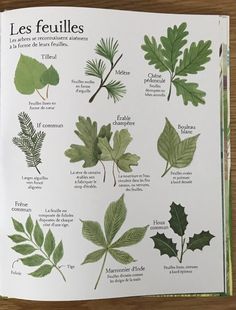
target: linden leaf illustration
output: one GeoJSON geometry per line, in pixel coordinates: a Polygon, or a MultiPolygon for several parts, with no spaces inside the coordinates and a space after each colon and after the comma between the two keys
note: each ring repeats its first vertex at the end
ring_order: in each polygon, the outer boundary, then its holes
{"type": "Polygon", "coordinates": [[[170,226],[173,230],[174,232],[180,236],[183,236],[185,232],[188,223],[187,220],[187,215],[184,210],[184,206],[183,208],[179,203],[178,205],[173,202],[171,203],[170,210],[171,218],[169,221],[170,226]]]}
{"type": "Polygon", "coordinates": [[[176,257],[178,253],[176,246],[177,244],[172,241],[172,239],[168,238],[163,234],[161,234],[157,232],[156,235],[152,236],[151,239],[153,240],[154,244],[154,248],[160,250],[161,255],[167,254],[169,257],[176,257]]]}
{"type": "Polygon", "coordinates": [[[210,244],[211,239],[215,237],[208,231],[202,231],[202,232],[198,234],[194,234],[194,236],[189,238],[189,242],[187,244],[187,249],[191,250],[193,251],[197,249],[202,250],[204,246],[209,246],[210,244]]]}
{"type": "Polygon", "coordinates": [[[55,239],[50,229],[48,231],[45,235],[37,220],[34,225],[34,223],[30,215],[29,215],[26,221],[25,226],[18,221],[12,218],[13,225],[16,231],[22,233],[20,234],[7,236],[14,242],[18,244],[12,248],[14,251],[26,257],[21,257],[19,260],[25,265],[30,267],[41,266],[36,270],[29,274],[34,277],[43,277],[51,273],[52,270],[55,269],[60,273],[64,281],[66,280],[63,274],[58,265],[58,263],[62,258],[64,254],[63,244],[61,240],[56,247],[55,244],[55,239]],[[52,259],[50,258],[52,254],[52,259]],[[33,253],[33,255],[29,255],[33,253]],[[43,263],[47,262],[47,264],[43,263]]]}
{"type": "Polygon", "coordinates": [[[42,84],[46,85],[49,84],[55,86],[59,83],[59,75],[55,68],[51,65],[47,70],[42,73],[44,74],[42,74],[40,79],[42,83],[42,84]]]}
{"type": "Polygon", "coordinates": [[[110,203],[105,213],[104,220],[104,227],[105,235],[103,232],[101,226],[98,222],[90,221],[81,221],[83,225],[82,229],[82,233],[85,238],[93,243],[98,246],[101,246],[102,248],[88,254],[82,263],[83,264],[89,263],[93,263],[98,261],[104,257],[101,269],[97,280],[95,285],[95,289],[96,289],[100,280],[106,261],[107,255],[109,254],[118,262],[122,264],[128,264],[135,261],[132,256],[128,253],[115,248],[130,246],[139,243],[143,239],[146,232],[148,226],[142,227],[138,227],[132,228],[127,231],[119,238],[113,244],[112,242],[114,238],[117,234],[126,219],[127,211],[124,201],[124,195],[122,195],[117,201],[110,203]]]}
{"type": "Polygon", "coordinates": [[[166,161],[166,167],[164,172],[161,177],[165,176],[166,173],[173,167],[178,169],[186,167],[190,165],[193,159],[194,154],[196,149],[196,145],[199,134],[192,137],[181,140],[177,132],[166,117],[166,123],[163,131],[158,139],[157,144],[157,148],[159,153],[166,161]]]}

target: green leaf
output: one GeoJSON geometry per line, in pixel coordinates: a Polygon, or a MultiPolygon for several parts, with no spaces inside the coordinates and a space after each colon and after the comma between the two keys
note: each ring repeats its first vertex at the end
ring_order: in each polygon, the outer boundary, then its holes
{"type": "Polygon", "coordinates": [[[109,252],[113,258],[117,261],[122,264],[128,264],[134,262],[135,262],[135,261],[132,256],[127,253],[127,252],[114,249],[110,248],[109,251],[109,252]]]}
{"type": "Polygon", "coordinates": [[[33,94],[36,89],[40,89],[44,87],[47,84],[45,84],[41,81],[41,77],[42,75],[47,69],[45,65],[39,62],[35,59],[21,54],[21,55],[16,68],[14,81],[16,89],[22,94],[33,94]]]}
{"type": "Polygon", "coordinates": [[[12,220],[14,227],[17,232],[21,232],[24,233],[25,231],[25,230],[22,224],[13,218],[12,219],[12,220]]]}
{"type": "Polygon", "coordinates": [[[34,226],[31,216],[29,215],[28,217],[25,225],[26,229],[30,236],[32,235],[33,230],[34,226]]]}
{"type": "Polygon", "coordinates": [[[189,74],[195,74],[205,69],[204,64],[210,61],[210,57],[208,56],[213,52],[210,48],[211,44],[211,41],[207,41],[205,42],[201,40],[197,43],[193,42],[190,47],[191,48],[186,48],[184,52],[183,59],[180,60],[179,65],[176,69],[175,75],[180,76],[185,76],[189,74]]]}
{"type": "Polygon", "coordinates": [[[53,266],[51,265],[46,264],[40,267],[35,271],[29,274],[30,275],[34,277],[40,278],[45,276],[51,273],[51,272],[53,268],[53,266]]]}
{"type": "Polygon", "coordinates": [[[132,172],[131,166],[137,166],[140,159],[140,157],[135,154],[127,153],[125,153],[120,157],[116,163],[117,163],[118,168],[125,172],[132,172]]]}
{"type": "Polygon", "coordinates": [[[36,221],[36,225],[35,226],[33,236],[34,234],[34,239],[37,245],[41,248],[43,244],[44,240],[44,235],[42,230],[39,224],[38,225],[38,221],[36,221]]]}
{"type": "Polygon", "coordinates": [[[176,25],[172,28],[169,27],[167,30],[167,37],[161,36],[160,40],[163,46],[162,53],[163,55],[166,59],[166,63],[171,72],[174,72],[176,63],[177,63],[178,59],[178,58],[182,53],[181,49],[187,42],[187,40],[183,39],[189,34],[186,30],[187,25],[186,23],[182,23],[178,28],[176,25]]]}
{"type": "Polygon", "coordinates": [[[160,155],[168,162],[173,162],[174,152],[175,154],[175,149],[176,145],[180,143],[181,141],[179,136],[177,132],[167,118],[166,119],[166,123],[164,129],[159,138],[157,142],[157,148],[160,155]]]}
{"type": "Polygon", "coordinates": [[[23,264],[27,266],[39,266],[46,260],[43,256],[36,254],[31,256],[23,258],[20,259],[23,264]]]}
{"type": "Polygon", "coordinates": [[[47,70],[42,73],[40,80],[43,85],[45,85],[49,84],[55,86],[59,83],[59,75],[55,68],[51,65],[47,70]]]}
{"type": "Polygon", "coordinates": [[[203,97],[207,96],[206,95],[206,93],[198,89],[198,85],[197,83],[193,83],[189,82],[189,84],[186,79],[182,79],[176,78],[172,81],[176,89],[177,96],[182,96],[185,105],[187,105],[189,101],[190,103],[191,101],[194,106],[198,106],[199,102],[201,104],[205,104],[205,101],[203,97]]]}
{"type": "Polygon", "coordinates": [[[16,235],[12,235],[8,236],[12,241],[16,243],[20,243],[28,240],[24,237],[20,235],[14,234],[16,235]]]}
{"type": "Polygon", "coordinates": [[[161,255],[167,254],[169,257],[177,257],[178,251],[177,253],[176,243],[173,242],[172,239],[167,238],[164,234],[159,234],[157,231],[156,235],[151,237],[151,238],[154,242],[154,248],[160,250],[161,255]]]}
{"type": "Polygon", "coordinates": [[[94,76],[101,79],[103,78],[103,75],[106,69],[106,66],[104,62],[100,59],[99,60],[95,59],[96,60],[87,61],[86,67],[85,70],[85,74],[90,76],[94,76]]]}
{"type": "Polygon", "coordinates": [[[124,201],[124,195],[122,195],[116,202],[112,202],[108,207],[105,214],[104,221],[104,226],[107,243],[109,245],[121,227],[125,220],[127,211],[124,201]]]}
{"type": "Polygon", "coordinates": [[[113,99],[114,103],[115,103],[121,99],[124,95],[126,93],[126,89],[125,85],[121,82],[119,81],[111,80],[110,82],[103,86],[107,89],[108,95],[107,99],[113,99]]]}
{"type": "Polygon", "coordinates": [[[60,241],[53,253],[53,261],[55,265],[61,260],[64,254],[63,244],[62,241],[60,241]]]}
{"type": "Polygon", "coordinates": [[[148,64],[150,65],[154,65],[156,69],[158,69],[160,72],[169,71],[169,69],[163,54],[162,52],[162,48],[161,43],[158,47],[157,44],[156,40],[153,36],[150,40],[149,38],[146,34],[144,37],[144,42],[145,44],[140,47],[146,52],[145,56],[145,59],[149,61],[148,64]]]}
{"type": "Polygon", "coordinates": [[[128,130],[127,129],[123,129],[119,131],[116,131],[113,138],[113,145],[112,158],[116,160],[117,160],[123,155],[131,141],[132,141],[132,138],[128,130]]]}
{"type": "Polygon", "coordinates": [[[176,205],[173,201],[170,207],[170,208],[171,219],[169,221],[170,226],[173,230],[174,232],[180,236],[184,236],[185,231],[188,223],[187,220],[187,215],[184,210],[184,207],[181,206],[181,204],[176,205]]]}
{"type": "Polygon", "coordinates": [[[36,248],[29,244],[21,244],[17,245],[11,248],[18,253],[22,254],[23,255],[27,255],[32,253],[37,250],[36,249],[36,248]]]}
{"type": "Polygon", "coordinates": [[[149,225],[148,225],[144,227],[138,227],[132,228],[127,231],[115,242],[111,245],[112,248],[116,248],[130,246],[136,244],[142,240],[143,239],[149,225]]]}
{"type": "Polygon", "coordinates": [[[102,249],[95,251],[90,253],[90,254],[87,255],[82,264],[91,263],[93,263],[99,261],[105,253],[106,251],[106,249],[102,249]]]}
{"type": "Polygon", "coordinates": [[[49,230],[46,235],[44,245],[44,249],[48,256],[50,257],[55,248],[55,240],[53,235],[50,229],[49,230]]]}
{"type": "Polygon", "coordinates": [[[85,238],[90,241],[99,246],[106,247],[106,241],[100,225],[98,222],[92,221],[82,221],[83,226],[82,227],[82,233],[84,237],[85,238]]]}
{"type": "Polygon", "coordinates": [[[208,245],[209,247],[210,243],[210,240],[215,237],[208,231],[203,231],[199,234],[194,234],[194,236],[189,238],[189,242],[187,244],[187,249],[193,251],[197,249],[202,250],[203,248],[204,247],[208,245]]]}
{"type": "Polygon", "coordinates": [[[104,161],[111,161],[113,160],[112,155],[112,147],[111,147],[107,138],[108,137],[100,138],[99,136],[98,141],[98,146],[101,152],[100,157],[101,160],[104,161]]]}
{"type": "Polygon", "coordinates": [[[119,45],[117,39],[115,42],[114,38],[108,38],[104,40],[103,38],[102,38],[95,48],[95,52],[99,55],[107,59],[112,63],[113,63],[114,57],[115,55],[118,51],[118,47],[119,45]]]}

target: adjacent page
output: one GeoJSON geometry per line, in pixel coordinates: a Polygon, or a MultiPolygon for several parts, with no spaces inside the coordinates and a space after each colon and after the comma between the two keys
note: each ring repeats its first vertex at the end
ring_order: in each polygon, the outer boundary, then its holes
{"type": "Polygon", "coordinates": [[[2,13],[1,20],[1,203],[1,251],[0,255],[1,295],[18,298],[41,300],[74,300],[146,295],[212,294],[217,295],[231,294],[230,218],[229,191],[230,186],[228,69],[226,60],[228,48],[228,18],[219,16],[176,15],[132,12],[96,9],[47,7],[15,10],[2,13]]]}

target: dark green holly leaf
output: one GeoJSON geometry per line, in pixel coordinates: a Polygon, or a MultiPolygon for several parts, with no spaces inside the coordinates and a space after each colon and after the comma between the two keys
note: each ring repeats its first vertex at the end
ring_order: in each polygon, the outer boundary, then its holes
{"type": "Polygon", "coordinates": [[[210,48],[211,44],[211,41],[207,41],[205,42],[201,40],[197,43],[193,42],[190,47],[191,48],[186,48],[184,51],[183,59],[181,59],[179,65],[176,69],[175,75],[178,76],[185,76],[188,74],[195,74],[205,69],[204,64],[210,61],[210,57],[208,56],[213,52],[210,48]]]}
{"type": "Polygon", "coordinates": [[[59,83],[59,75],[55,68],[51,65],[47,70],[42,73],[40,80],[43,85],[47,85],[47,84],[55,86],[59,83]]]}
{"type": "Polygon", "coordinates": [[[124,251],[116,250],[118,249],[109,248],[109,252],[113,258],[117,261],[122,264],[128,264],[134,262],[135,262],[135,261],[131,255],[124,251]]]}
{"type": "Polygon", "coordinates": [[[38,225],[38,221],[36,221],[36,225],[35,226],[33,236],[34,234],[34,239],[37,245],[41,248],[42,244],[43,246],[44,239],[44,235],[42,230],[39,224],[38,225]]]}
{"type": "Polygon", "coordinates": [[[175,78],[172,82],[176,88],[176,92],[177,96],[182,96],[185,105],[189,104],[188,103],[188,102],[192,102],[193,105],[196,106],[200,103],[201,104],[205,104],[205,101],[203,97],[207,96],[206,95],[206,93],[198,89],[198,84],[196,83],[187,82],[187,81],[188,80],[184,79],[175,78]]]}
{"type": "Polygon", "coordinates": [[[100,225],[98,222],[92,221],[82,221],[83,226],[82,229],[82,233],[84,237],[85,238],[90,241],[99,246],[106,247],[106,241],[100,225]]]}
{"type": "Polygon", "coordinates": [[[14,227],[17,232],[21,232],[24,233],[25,231],[25,230],[22,224],[13,218],[12,219],[12,220],[14,227]]]}
{"type": "Polygon", "coordinates": [[[208,231],[202,231],[202,232],[198,234],[194,234],[194,236],[189,238],[189,242],[187,244],[187,249],[191,250],[193,251],[197,249],[202,250],[203,248],[204,247],[208,245],[209,247],[210,243],[210,240],[215,237],[208,231]]]}
{"type": "Polygon", "coordinates": [[[181,204],[176,205],[173,201],[170,207],[171,220],[170,218],[169,222],[170,226],[174,232],[180,236],[183,236],[185,232],[188,223],[187,220],[187,215],[184,210],[184,207],[181,206],[181,204]]]}
{"type": "Polygon", "coordinates": [[[55,249],[53,253],[53,260],[54,264],[57,264],[62,258],[64,254],[63,244],[61,240],[55,249]]]}
{"type": "Polygon", "coordinates": [[[166,63],[168,67],[172,72],[175,70],[175,66],[177,62],[178,58],[182,53],[181,48],[182,50],[183,46],[188,42],[184,38],[189,34],[186,30],[187,25],[186,23],[182,23],[178,28],[176,25],[172,28],[170,26],[167,30],[167,37],[161,36],[160,40],[163,46],[162,53],[163,55],[166,59],[166,63]]]}
{"type": "Polygon", "coordinates": [[[55,248],[55,239],[50,229],[49,229],[48,233],[46,235],[44,245],[44,249],[48,256],[50,257],[55,248]]]}
{"type": "Polygon", "coordinates": [[[146,34],[144,37],[144,42],[145,44],[140,47],[146,52],[145,56],[144,56],[146,60],[148,60],[149,65],[154,65],[156,69],[158,69],[160,72],[169,71],[169,69],[165,59],[162,52],[162,48],[161,43],[158,47],[157,44],[156,40],[153,36],[150,40],[149,38],[146,34]]]}
{"type": "Polygon", "coordinates": [[[14,234],[16,235],[12,235],[8,236],[12,241],[16,243],[20,243],[28,240],[24,237],[20,235],[14,234]]]}
{"type": "Polygon", "coordinates": [[[86,257],[82,264],[91,263],[93,263],[99,261],[105,253],[106,251],[106,249],[102,249],[92,252],[86,256],[86,257]]]}
{"type": "Polygon", "coordinates": [[[104,221],[104,226],[107,243],[109,245],[112,241],[116,234],[119,230],[124,222],[126,217],[127,210],[125,206],[124,199],[124,195],[122,195],[116,202],[112,202],[107,209],[105,214],[104,221]]]}
{"type": "Polygon", "coordinates": [[[154,248],[160,250],[161,255],[167,254],[169,257],[177,257],[178,251],[177,253],[176,243],[173,242],[172,239],[167,238],[164,234],[161,234],[157,232],[156,235],[152,236],[151,238],[154,242],[154,248]]]}
{"type": "Polygon", "coordinates": [[[52,269],[53,269],[53,265],[46,264],[40,267],[35,271],[29,274],[30,275],[34,277],[36,277],[40,278],[45,276],[51,273],[52,269]]]}
{"type": "Polygon", "coordinates": [[[30,236],[32,235],[33,230],[34,226],[31,216],[29,215],[28,217],[25,225],[26,229],[30,236]]]}
{"type": "Polygon", "coordinates": [[[20,259],[24,265],[29,266],[40,266],[46,259],[41,255],[36,254],[34,255],[23,258],[20,259]]]}
{"type": "Polygon", "coordinates": [[[136,244],[142,240],[149,226],[148,225],[144,227],[136,227],[132,228],[127,231],[115,242],[111,245],[112,248],[116,248],[130,246],[136,244]]]}
{"type": "Polygon", "coordinates": [[[36,248],[29,244],[21,244],[17,245],[11,248],[18,253],[19,253],[23,255],[28,255],[34,252],[35,250],[36,252],[36,248]]]}

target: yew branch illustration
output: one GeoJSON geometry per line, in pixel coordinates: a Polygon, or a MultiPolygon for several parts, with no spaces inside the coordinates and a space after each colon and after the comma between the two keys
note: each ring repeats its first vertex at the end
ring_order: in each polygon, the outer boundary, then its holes
{"type": "Polygon", "coordinates": [[[212,52],[211,48],[211,40],[205,41],[201,40],[198,42],[192,42],[189,47],[183,48],[188,42],[186,38],[189,34],[186,23],[183,23],[178,26],[168,27],[167,32],[167,36],[161,36],[159,44],[154,37],[149,38],[146,34],[144,38],[144,43],[141,47],[145,53],[145,58],[148,62],[149,65],[154,65],[155,68],[161,72],[169,72],[170,78],[169,92],[166,100],[170,100],[173,84],[175,87],[177,96],[181,96],[185,105],[187,105],[189,101],[195,106],[205,103],[205,99],[206,93],[198,88],[198,83],[188,82],[187,79],[180,78],[192,74],[197,74],[205,69],[205,64],[210,61],[210,56],[212,52]]]}
{"type": "Polygon", "coordinates": [[[40,154],[43,142],[46,134],[45,133],[41,131],[37,132],[36,131],[28,114],[24,112],[21,112],[18,116],[19,121],[21,129],[21,131],[18,135],[18,136],[13,138],[13,143],[20,148],[23,153],[25,154],[28,167],[34,167],[40,175],[40,173],[38,166],[41,162],[42,163],[40,156],[40,154]]]}
{"type": "Polygon", "coordinates": [[[95,251],[88,254],[82,264],[93,263],[97,262],[103,258],[103,260],[99,274],[94,289],[98,288],[97,287],[103,272],[108,254],[112,256],[117,262],[125,265],[136,261],[134,259],[129,253],[118,249],[122,247],[126,247],[134,245],[138,243],[143,239],[149,225],[142,227],[135,227],[128,230],[115,241],[114,239],[126,219],[127,211],[124,200],[124,195],[122,195],[117,201],[110,203],[105,213],[104,220],[104,233],[100,224],[95,221],[86,221],[82,220],[82,233],[85,239],[89,240],[94,244],[100,247],[99,249],[95,251]]]}
{"type": "Polygon", "coordinates": [[[116,186],[116,180],[115,167],[125,172],[131,172],[132,170],[131,166],[137,166],[140,157],[135,154],[126,153],[126,149],[131,142],[132,138],[128,130],[124,129],[117,131],[113,134],[111,130],[111,124],[103,125],[98,132],[97,127],[97,122],[92,122],[89,117],[86,118],[79,116],[79,120],[76,124],[75,134],[83,141],[84,145],[72,144],[69,149],[65,151],[65,155],[70,158],[70,162],[84,161],[83,168],[96,166],[99,162],[104,170],[103,181],[104,183],[106,179],[106,169],[104,163],[106,161],[111,161],[113,164],[112,169],[112,173],[114,181],[114,186],[116,186]],[[111,145],[111,138],[113,135],[113,145],[111,145]]]}
{"type": "Polygon", "coordinates": [[[118,52],[118,47],[119,45],[117,39],[115,42],[114,38],[103,39],[103,37],[97,45],[95,49],[96,54],[101,56],[106,59],[109,63],[110,68],[107,69],[106,63],[102,59],[96,60],[98,59],[88,60],[85,69],[85,74],[91,76],[98,78],[100,80],[100,84],[95,92],[89,100],[90,104],[93,101],[102,88],[106,89],[108,95],[108,99],[111,98],[113,99],[114,103],[120,100],[126,92],[126,88],[122,82],[114,80],[108,80],[112,72],[122,57],[122,53],[116,60],[115,57],[118,52]]]}
{"type": "Polygon", "coordinates": [[[56,246],[55,238],[50,228],[45,236],[38,222],[33,223],[31,216],[28,216],[25,225],[16,220],[17,219],[12,218],[13,225],[15,230],[16,230],[17,234],[10,235],[8,236],[16,245],[12,247],[13,250],[24,256],[16,260],[22,262],[26,266],[39,268],[29,274],[30,275],[37,278],[41,278],[49,275],[52,271],[54,269],[58,271],[62,277],[64,281],[66,281],[65,277],[60,268],[58,264],[61,260],[64,254],[63,244],[61,240],[56,246]]]}
{"type": "Polygon", "coordinates": [[[173,202],[170,207],[170,211],[171,217],[169,221],[170,227],[174,232],[176,234],[180,237],[180,249],[177,249],[177,244],[172,239],[167,237],[164,233],[162,234],[158,233],[150,238],[154,241],[154,248],[158,249],[162,255],[167,254],[170,258],[175,257],[179,263],[182,263],[184,254],[188,251],[202,250],[205,246],[209,246],[211,239],[215,237],[208,231],[201,231],[201,233],[195,234],[191,237],[188,238],[185,234],[186,229],[188,224],[187,218],[187,214],[185,212],[185,208],[181,204],[177,204],[173,202]]]}
{"type": "Polygon", "coordinates": [[[157,147],[158,151],[162,158],[166,159],[166,166],[164,171],[161,177],[165,176],[171,168],[175,168],[180,169],[188,166],[191,164],[196,149],[196,145],[199,134],[192,137],[187,138],[182,141],[178,133],[166,117],[166,123],[163,131],[158,139],[157,143],[157,147]]]}

